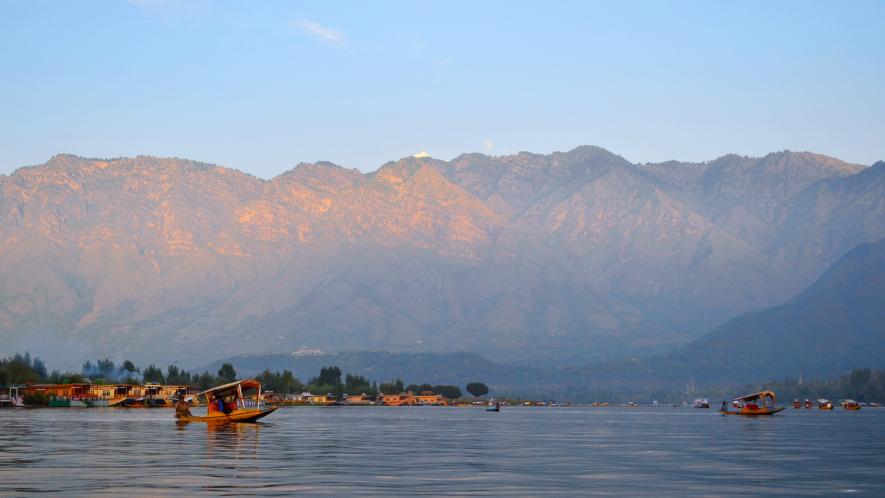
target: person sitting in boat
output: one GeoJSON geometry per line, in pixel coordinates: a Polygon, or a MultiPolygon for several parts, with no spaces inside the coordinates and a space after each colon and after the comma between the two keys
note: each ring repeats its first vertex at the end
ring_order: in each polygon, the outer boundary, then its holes
{"type": "Polygon", "coordinates": [[[224,406],[224,412],[225,414],[229,414],[234,411],[236,410],[236,401],[232,398],[228,398],[225,403],[224,406]]]}
{"type": "Polygon", "coordinates": [[[190,417],[191,415],[188,404],[183,395],[179,397],[177,402],[175,406],[176,414],[176,418],[183,418],[190,417]]]}

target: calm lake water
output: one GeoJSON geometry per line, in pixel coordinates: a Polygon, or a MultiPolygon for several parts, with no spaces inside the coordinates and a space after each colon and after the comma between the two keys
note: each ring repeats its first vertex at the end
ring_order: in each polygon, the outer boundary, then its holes
{"type": "Polygon", "coordinates": [[[786,409],[783,416],[754,419],[720,416],[713,410],[672,408],[503,408],[500,413],[488,413],[480,408],[415,407],[411,408],[332,407],[324,408],[282,408],[259,423],[212,427],[202,423],[176,424],[172,410],[78,409],[0,410],[0,494],[13,496],[55,492],[71,495],[137,495],[152,496],[321,494],[326,495],[487,495],[520,496],[591,494],[631,496],[644,495],[885,495],[885,409],[865,408],[858,412],[786,409]]]}

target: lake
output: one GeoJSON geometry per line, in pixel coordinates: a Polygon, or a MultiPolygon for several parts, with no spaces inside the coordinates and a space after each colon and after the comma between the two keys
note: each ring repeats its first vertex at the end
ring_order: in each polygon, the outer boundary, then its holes
{"type": "Polygon", "coordinates": [[[430,407],[306,407],[282,408],[259,423],[211,427],[204,423],[176,424],[171,409],[36,409],[0,410],[0,494],[14,496],[53,492],[75,495],[193,496],[198,495],[477,495],[526,496],[588,494],[625,496],[790,495],[885,495],[885,409],[865,408],[858,412],[787,409],[781,416],[762,418],[723,417],[714,411],[688,408],[652,408],[504,407],[500,413],[489,413],[480,408],[430,407]]]}

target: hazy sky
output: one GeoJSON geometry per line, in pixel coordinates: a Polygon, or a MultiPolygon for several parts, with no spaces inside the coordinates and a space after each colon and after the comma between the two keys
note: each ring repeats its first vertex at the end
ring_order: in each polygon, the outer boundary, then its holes
{"type": "Polygon", "coordinates": [[[885,1],[821,2],[463,2],[189,2],[169,0],[54,2],[0,0],[0,173],[44,161],[57,152],[104,158],[142,154],[182,157],[232,166],[268,179],[302,161],[328,160],[369,172],[389,160],[423,151],[444,159],[475,150],[501,156],[523,150],[546,153],[586,144],[602,146],[633,161],[706,160],[731,152],[753,155],[784,149],[816,151],[863,164],[885,158],[885,1]]]}

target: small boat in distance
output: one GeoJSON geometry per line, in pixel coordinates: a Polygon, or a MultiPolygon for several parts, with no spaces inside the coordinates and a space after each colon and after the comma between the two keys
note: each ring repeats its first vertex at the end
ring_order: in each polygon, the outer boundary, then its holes
{"type": "Polygon", "coordinates": [[[736,398],[732,402],[732,409],[729,409],[727,401],[723,401],[719,412],[724,415],[734,415],[753,416],[772,415],[785,409],[781,407],[776,406],[776,396],[774,392],[770,391],[763,391],[736,398]]]}
{"type": "Polygon", "coordinates": [[[853,400],[849,399],[846,399],[841,402],[843,408],[846,410],[856,411],[861,409],[861,405],[857,402],[853,400]]]}
{"type": "Polygon", "coordinates": [[[807,409],[811,409],[813,406],[813,404],[811,400],[810,399],[806,399],[804,400],[805,408],[807,409]]]}
{"type": "Polygon", "coordinates": [[[215,423],[238,422],[254,422],[268,415],[278,408],[274,406],[268,406],[262,403],[261,384],[258,380],[251,379],[238,381],[216,387],[194,395],[195,400],[204,402],[207,407],[206,415],[198,415],[176,416],[177,420],[184,422],[211,422],[215,423]]]}
{"type": "Polygon", "coordinates": [[[821,398],[817,400],[818,408],[821,410],[832,410],[833,408],[833,403],[829,400],[821,398]]]}
{"type": "Polygon", "coordinates": [[[801,400],[795,399],[793,401],[793,407],[796,409],[800,409],[802,406],[801,400]]]}
{"type": "Polygon", "coordinates": [[[704,398],[703,399],[699,398],[694,400],[693,405],[694,408],[704,409],[708,409],[710,408],[710,404],[708,399],[704,398]]]}
{"type": "Polygon", "coordinates": [[[489,401],[487,408],[486,406],[486,411],[493,412],[499,412],[500,410],[500,402],[496,401],[489,401]]]}

